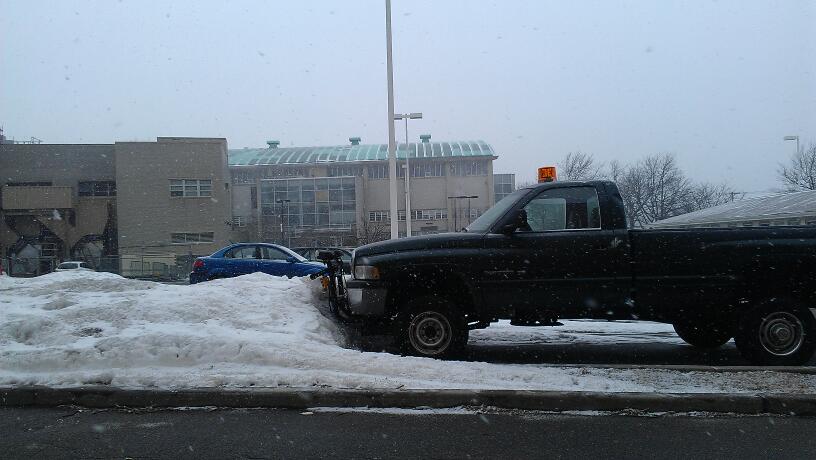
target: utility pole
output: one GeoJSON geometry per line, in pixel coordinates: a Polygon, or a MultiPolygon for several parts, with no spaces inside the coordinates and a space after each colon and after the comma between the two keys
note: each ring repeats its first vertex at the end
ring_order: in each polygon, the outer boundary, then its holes
{"type": "Polygon", "coordinates": [[[397,239],[399,235],[398,231],[397,190],[397,182],[396,177],[397,173],[395,145],[394,108],[392,47],[391,12],[391,0],[385,0],[386,5],[386,34],[387,56],[387,80],[388,102],[388,157],[390,204],[389,208],[391,215],[390,227],[391,239],[397,239]]]}

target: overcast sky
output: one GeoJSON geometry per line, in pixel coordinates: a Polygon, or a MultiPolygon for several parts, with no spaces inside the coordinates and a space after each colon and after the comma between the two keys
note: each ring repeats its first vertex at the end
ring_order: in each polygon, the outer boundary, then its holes
{"type": "MultiPolygon", "coordinates": [[[[755,191],[776,187],[776,165],[794,151],[794,143],[781,140],[786,135],[800,135],[804,145],[816,138],[816,1],[765,1],[443,1],[393,0],[396,111],[422,111],[426,118],[410,124],[411,138],[429,132],[435,140],[483,140],[493,145],[499,157],[494,171],[518,173],[520,180],[532,180],[536,167],[555,163],[570,151],[592,152],[599,160],[632,160],[657,152],[675,152],[683,168],[697,180],[726,181],[738,190],[755,191]]],[[[265,146],[266,139],[279,139],[283,146],[346,144],[348,136],[361,136],[364,143],[387,143],[384,0],[290,1],[3,1],[0,15],[0,119],[7,136],[22,139],[35,136],[49,143],[108,143],[120,140],[151,140],[158,136],[226,137],[231,148],[265,146]]]]}

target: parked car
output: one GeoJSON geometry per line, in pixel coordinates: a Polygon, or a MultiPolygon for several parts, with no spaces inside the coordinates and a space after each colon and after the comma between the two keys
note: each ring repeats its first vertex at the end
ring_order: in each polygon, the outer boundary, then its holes
{"type": "Polygon", "coordinates": [[[260,272],[277,276],[298,277],[318,273],[326,268],[325,264],[309,261],[286,247],[264,243],[240,243],[225,247],[209,256],[197,258],[193,264],[193,270],[189,276],[190,284],[221,278],[228,278],[256,272],[260,272]]]}
{"type": "Polygon", "coordinates": [[[61,263],[56,267],[55,271],[70,271],[74,270],[93,271],[92,267],[88,263],[81,261],[66,261],[61,263]]]}
{"type": "Polygon", "coordinates": [[[350,274],[352,254],[351,250],[343,248],[331,247],[299,247],[297,248],[292,248],[292,250],[310,261],[319,261],[318,257],[317,257],[320,251],[339,251],[342,253],[341,258],[345,273],[350,274]]]}

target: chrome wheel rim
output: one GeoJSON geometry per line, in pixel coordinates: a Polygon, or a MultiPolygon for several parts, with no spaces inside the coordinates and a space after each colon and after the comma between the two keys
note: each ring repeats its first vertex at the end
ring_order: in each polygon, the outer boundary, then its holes
{"type": "Polygon", "coordinates": [[[429,311],[420,313],[414,316],[411,321],[409,327],[409,339],[413,348],[425,355],[436,355],[445,351],[449,346],[452,340],[452,329],[448,320],[445,316],[436,312],[429,311]]]}
{"type": "Polygon", "coordinates": [[[759,328],[759,340],[762,347],[768,352],[776,356],[787,356],[792,354],[800,349],[804,341],[804,327],[801,321],[794,314],[786,312],[774,312],[763,318],[759,328]]]}

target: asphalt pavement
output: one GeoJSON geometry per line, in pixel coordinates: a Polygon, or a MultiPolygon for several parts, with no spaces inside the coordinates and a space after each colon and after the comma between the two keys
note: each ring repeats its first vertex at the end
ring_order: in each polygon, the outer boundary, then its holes
{"type": "Polygon", "coordinates": [[[389,413],[347,411],[331,412],[258,409],[200,409],[149,411],[92,410],[61,407],[57,408],[0,408],[0,458],[423,458],[696,458],[816,458],[816,418],[806,417],[671,415],[573,415],[518,411],[481,411],[455,410],[446,412],[396,411],[389,413]]]}

